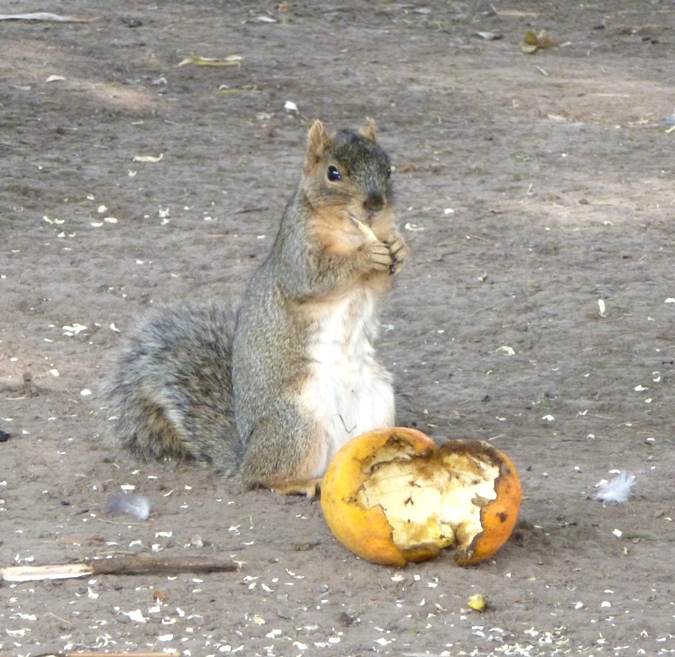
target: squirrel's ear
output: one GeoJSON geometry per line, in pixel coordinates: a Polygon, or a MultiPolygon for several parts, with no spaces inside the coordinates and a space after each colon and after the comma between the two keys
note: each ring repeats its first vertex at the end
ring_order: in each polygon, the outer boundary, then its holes
{"type": "Polygon", "coordinates": [[[377,127],[375,122],[371,117],[366,117],[366,125],[359,130],[360,134],[371,142],[375,142],[376,140],[377,127]]]}
{"type": "Polygon", "coordinates": [[[305,168],[308,172],[321,160],[326,150],[330,144],[330,139],[326,132],[323,124],[320,120],[316,120],[313,124],[309,131],[307,141],[307,146],[305,168]]]}

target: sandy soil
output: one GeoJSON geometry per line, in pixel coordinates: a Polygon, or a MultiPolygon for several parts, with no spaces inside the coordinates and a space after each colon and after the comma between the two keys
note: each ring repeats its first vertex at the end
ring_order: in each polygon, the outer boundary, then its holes
{"type": "Polygon", "coordinates": [[[594,655],[674,654],[675,577],[673,515],[675,340],[673,133],[668,131],[675,101],[675,5],[672,0],[578,3],[528,1],[388,3],[294,1],[285,13],[275,3],[198,1],[137,2],[0,0],[0,13],[48,11],[95,20],[87,23],[0,21],[0,429],[11,437],[0,445],[0,565],[57,563],[111,554],[215,555],[245,562],[237,574],[118,577],[0,585],[0,653],[31,656],[48,651],[176,651],[185,655],[594,655]],[[300,171],[306,128],[318,116],[331,127],[360,125],[366,115],[376,118],[394,163],[399,217],[412,253],[385,313],[380,355],[397,379],[399,423],[417,426],[435,437],[485,438],[509,455],[519,468],[525,492],[519,529],[490,562],[462,570],[447,556],[398,571],[360,561],[333,539],[315,502],[259,491],[243,494],[209,471],[175,464],[135,464],[97,440],[105,412],[95,394],[110,358],[138,317],[153,303],[237,296],[269,247],[283,206],[300,171]],[[128,483],[152,501],[152,517],[145,523],[105,516],[105,498],[128,483]],[[627,504],[605,506],[594,499],[597,483],[616,469],[635,474],[635,495],[627,504]],[[559,45],[527,56],[517,45],[527,30],[546,30],[559,45]],[[225,57],[241,55],[239,67],[177,66],[186,56],[225,57]],[[483,615],[468,609],[467,598],[480,591],[490,603],[483,615]],[[133,161],[138,156],[162,157],[158,162],[133,161]]]}

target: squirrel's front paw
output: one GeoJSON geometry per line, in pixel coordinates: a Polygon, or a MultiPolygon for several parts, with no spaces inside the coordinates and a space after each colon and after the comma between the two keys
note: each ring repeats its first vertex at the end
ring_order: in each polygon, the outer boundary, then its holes
{"type": "Polygon", "coordinates": [[[392,266],[394,266],[394,256],[389,246],[381,242],[370,242],[363,246],[368,261],[368,265],[370,269],[382,271],[390,271],[392,266]]]}
{"type": "Polygon", "coordinates": [[[403,238],[399,236],[392,242],[386,244],[386,246],[389,251],[391,259],[391,263],[389,267],[390,274],[395,274],[402,268],[404,260],[409,256],[409,250],[403,238]]]}

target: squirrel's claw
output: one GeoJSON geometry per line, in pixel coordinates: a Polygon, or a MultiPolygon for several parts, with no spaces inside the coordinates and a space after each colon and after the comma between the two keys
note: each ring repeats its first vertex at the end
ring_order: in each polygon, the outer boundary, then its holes
{"type": "Polygon", "coordinates": [[[409,253],[409,249],[402,237],[398,237],[395,241],[386,244],[392,260],[389,270],[390,274],[393,275],[397,273],[403,267],[403,262],[407,257],[409,253]]]}

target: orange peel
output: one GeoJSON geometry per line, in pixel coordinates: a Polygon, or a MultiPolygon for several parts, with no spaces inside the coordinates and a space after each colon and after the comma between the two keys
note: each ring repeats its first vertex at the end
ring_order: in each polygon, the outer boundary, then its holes
{"type": "Polygon", "coordinates": [[[515,525],[522,494],[519,477],[511,461],[488,443],[480,441],[451,440],[438,447],[431,438],[418,430],[398,427],[374,430],[357,437],[344,446],[333,459],[322,482],[321,505],[327,523],[338,540],[360,557],[376,563],[397,566],[433,558],[445,549],[453,548],[455,561],[461,565],[471,565],[486,559],[496,552],[509,537],[515,525]]]}

